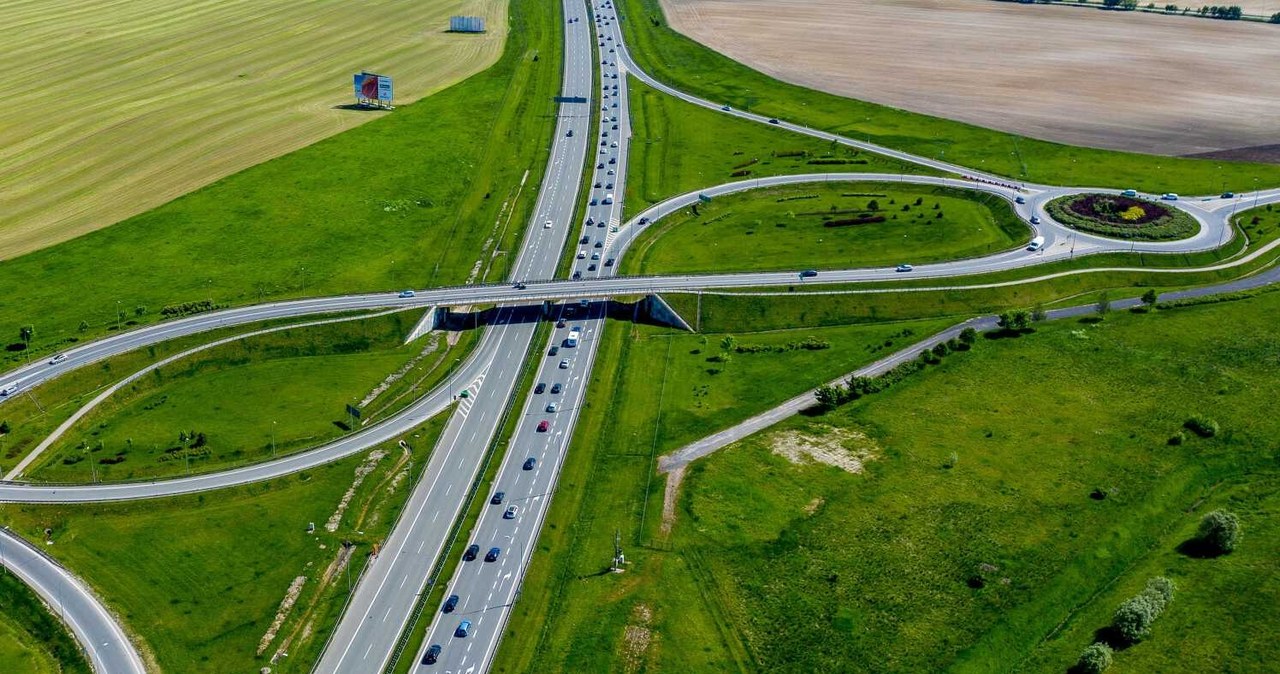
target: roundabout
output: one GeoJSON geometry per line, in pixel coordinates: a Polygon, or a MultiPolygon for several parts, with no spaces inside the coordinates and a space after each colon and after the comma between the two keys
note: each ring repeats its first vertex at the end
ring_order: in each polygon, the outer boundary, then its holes
{"type": "Polygon", "coordinates": [[[1195,219],[1185,211],[1163,203],[1125,194],[1109,194],[1089,192],[1058,197],[1045,204],[1046,211],[1053,219],[1070,228],[1109,238],[1149,241],[1174,241],[1192,237],[1201,229],[1195,219]]]}

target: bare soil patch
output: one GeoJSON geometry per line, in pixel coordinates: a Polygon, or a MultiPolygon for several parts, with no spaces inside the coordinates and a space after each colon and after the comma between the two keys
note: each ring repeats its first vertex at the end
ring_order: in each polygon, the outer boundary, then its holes
{"type": "Polygon", "coordinates": [[[811,433],[796,431],[784,431],[773,434],[770,440],[772,452],[797,464],[820,463],[839,468],[850,473],[858,474],[862,472],[864,463],[873,458],[878,451],[876,444],[864,434],[856,430],[836,427],[821,427],[822,433],[811,433]]]}
{"type": "MultiPolygon", "coordinates": [[[[980,0],[662,0],[672,27],[722,53],[779,79],[850,97],[1069,144],[1172,155],[1214,152],[1274,144],[1280,123],[1280,77],[1271,76],[1280,60],[1280,26],[1063,6],[1028,5],[980,0]]],[[[1253,0],[1246,12],[1280,11],[1277,0],[1253,0]]]]}

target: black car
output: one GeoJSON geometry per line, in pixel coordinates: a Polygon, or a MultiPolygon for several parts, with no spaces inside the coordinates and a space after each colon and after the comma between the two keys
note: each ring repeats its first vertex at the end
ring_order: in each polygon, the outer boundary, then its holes
{"type": "Polygon", "coordinates": [[[474,561],[479,553],[480,546],[477,544],[471,544],[466,550],[463,556],[463,561],[474,561]]]}
{"type": "Polygon", "coordinates": [[[491,504],[496,505],[502,504],[505,497],[505,492],[501,491],[497,491],[491,498],[491,504]]]}
{"type": "Polygon", "coordinates": [[[428,665],[436,663],[443,648],[438,644],[433,644],[426,652],[421,660],[421,664],[428,665]]]}
{"type": "Polygon", "coordinates": [[[581,280],[582,276],[582,272],[580,271],[574,271],[572,278],[572,280],[581,280]]]}
{"type": "Polygon", "coordinates": [[[559,350],[559,346],[552,346],[549,351],[548,355],[551,356],[555,356],[558,354],[559,350]]]}
{"type": "Polygon", "coordinates": [[[539,383],[535,386],[534,393],[537,394],[543,394],[546,389],[546,383],[539,383]]]}
{"type": "Polygon", "coordinates": [[[775,118],[772,118],[768,120],[770,124],[778,124],[779,120],[775,118]]]}
{"type": "Polygon", "coordinates": [[[442,613],[450,613],[455,610],[459,601],[459,596],[455,594],[448,597],[442,608],[442,613]]]}
{"type": "Polygon", "coordinates": [[[809,278],[816,277],[818,274],[817,270],[812,269],[808,269],[800,272],[800,277],[805,278],[809,278]]]}
{"type": "Polygon", "coordinates": [[[485,562],[495,562],[499,557],[501,553],[501,549],[498,547],[492,547],[487,553],[485,557],[485,562]]]}
{"type": "Polygon", "coordinates": [[[605,262],[605,267],[610,267],[614,265],[615,259],[616,258],[608,258],[605,262]]]}
{"type": "Polygon", "coordinates": [[[584,245],[590,243],[590,237],[585,235],[580,239],[580,244],[584,245]]]}
{"type": "Polygon", "coordinates": [[[603,240],[599,240],[595,243],[594,247],[597,248],[603,248],[604,244],[603,240]]]}
{"type": "MultiPolygon", "coordinates": [[[[532,470],[536,464],[536,458],[532,457],[528,457],[523,464],[523,470],[532,470]]],[[[474,547],[478,550],[478,546],[472,546],[474,547]]]]}
{"type": "Polygon", "coordinates": [[[597,265],[594,263],[588,265],[588,271],[591,272],[597,271],[597,265]]]}
{"type": "Polygon", "coordinates": [[[551,388],[551,394],[559,394],[563,389],[562,383],[554,383],[551,388]]]}

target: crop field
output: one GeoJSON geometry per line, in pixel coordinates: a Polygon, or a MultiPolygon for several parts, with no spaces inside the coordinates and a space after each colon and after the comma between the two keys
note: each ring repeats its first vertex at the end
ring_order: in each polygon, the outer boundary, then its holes
{"type": "MultiPolygon", "coordinates": [[[[649,443],[668,448],[669,412],[625,413],[602,423],[586,416],[574,447],[587,447],[581,468],[588,492],[574,507],[558,498],[550,522],[576,523],[548,535],[565,540],[533,564],[525,602],[544,592],[551,607],[513,620],[508,640],[538,647],[505,645],[498,672],[534,671],[555,662],[569,669],[671,671],[1066,672],[1120,603],[1154,574],[1173,577],[1179,592],[1149,638],[1116,654],[1116,671],[1264,671],[1275,658],[1280,579],[1274,518],[1280,492],[1273,438],[1280,429],[1267,407],[1280,390],[1271,317],[1280,307],[1280,293],[1251,299],[1137,315],[1112,315],[1100,323],[1052,322],[1021,338],[985,340],[887,391],[818,416],[798,416],[689,467],[670,534],[661,531],[662,476],[654,476],[649,443]],[[1241,516],[1249,542],[1223,558],[1199,558],[1179,552],[1204,511],[1226,507],[1241,516]],[[618,528],[630,563],[623,574],[600,574],[618,528]],[[1215,437],[1196,437],[1182,427],[1195,414],[1221,424],[1215,437]],[[819,456],[857,459],[841,468],[819,462],[819,456]]],[[[621,363],[593,385],[630,402],[662,395],[657,379],[685,377],[690,365],[637,342],[609,347],[621,363]]],[[[723,417],[700,425],[697,436],[723,427],[723,417]]],[[[658,409],[612,401],[605,409],[658,409]]],[[[689,395],[667,382],[665,396],[689,395]]]]}
{"type": "Polygon", "coordinates": [[[646,274],[723,271],[843,268],[950,260],[987,254],[1021,245],[1030,239],[1030,231],[1002,200],[976,192],[878,183],[848,183],[836,185],[820,184],[766,189],[717,198],[665,218],[648,227],[623,264],[626,271],[646,274]]]}
{"type": "MultiPolygon", "coordinates": [[[[354,102],[351,75],[364,69],[393,76],[397,103],[412,102],[491,65],[501,53],[506,33],[507,3],[502,0],[373,0],[369,2],[261,0],[146,0],[124,3],[107,0],[28,0],[0,6],[0,65],[9,75],[9,97],[0,112],[0,170],[5,176],[0,195],[0,259],[6,259],[110,225],[245,168],[386,114],[341,108],[354,102]],[[448,16],[461,13],[486,16],[489,33],[482,35],[448,34],[448,16]]],[[[390,158],[370,155],[370,163],[390,158]]]]}
{"type": "Polygon", "coordinates": [[[662,0],[672,27],[719,52],[782,80],[853,98],[1062,143],[1159,154],[1178,155],[1271,146],[1271,161],[1280,162],[1275,128],[1280,121],[1280,78],[1258,76],[1280,62],[1280,26],[1061,6],[947,0],[662,0]]]}

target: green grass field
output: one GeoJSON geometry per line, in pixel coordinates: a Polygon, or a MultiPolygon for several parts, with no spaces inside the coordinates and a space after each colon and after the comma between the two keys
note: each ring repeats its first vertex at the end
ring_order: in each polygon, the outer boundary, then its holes
{"type": "Polygon", "coordinates": [[[1225,183],[1229,189],[1238,192],[1253,189],[1255,177],[1261,187],[1280,186],[1280,166],[1164,157],[1074,147],[1023,137],[828,94],[780,82],[721,55],[668,28],[658,0],[619,0],[618,5],[631,56],[650,74],[668,84],[708,99],[924,156],[1032,182],[1142,189],[1153,192],[1173,191],[1188,194],[1217,194],[1225,183]]]}
{"type": "Polygon", "coordinates": [[[945,322],[922,322],[735,334],[737,346],[778,346],[812,337],[830,342],[830,349],[776,353],[732,353],[728,362],[709,362],[722,351],[723,335],[694,335],[615,324],[607,328],[587,401],[552,508],[493,671],[617,671],[625,668],[618,657],[620,629],[634,618],[632,589],[672,603],[662,607],[661,623],[680,627],[663,632],[664,668],[685,667],[691,671],[736,670],[725,662],[734,660],[717,627],[715,608],[684,573],[684,562],[651,546],[652,532],[659,524],[662,498],[661,480],[649,482],[653,457],[741,420],[817,384],[840,375],[942,327],[945,322]],[[620,529],[631,570],[619,576],[601,574],[611,556],[615,527],[620,529]]]}
{"type": "Polygon", "coordinates": [[[873,154],[835,146],[821,140],[737,119],[692,105],[661,93],[633,79],[629,83],[633,134],[626,197],[626,213],[633,215],[649,205],[670,197],[704,187],[749,178],[798,173],[850,172],[923,173],[925,169],[873,154]]]}
{"type": "Polygon", "coordinates": [[[338,424],[351,425],[345,405],[359,405],[393,374],[400,375],[362,408],[363,423],[379,421],[443,380],[476,341],[476,333],[466,333],[455,348],[448,348],[444,334],[435,334],[404,346],[403,339],[420,317],[420,312],[403,312],[360,321],[286,330],[233,342],[166,366],[122,389],[77,423],[26,472],[29,478],[42,481],[108,481],[214,471],[314,447],[348,432],[338,424]]]}
{"type": "Polygon", "coordinates": [[[1005,201],[978,193],[942,188],[902,186],[879,183],[849,183],[777,187],[722,197],[671,215],[645,230],[622,265],[626,273],[660,274],[688,272],[846,268],[890,265],[906,261],[918,263],[974,257],[1015,247],[1030,240],[1030,230],[1015,216],[1005,201]],[[861,216],[881,217],[885,221],[839,227],[824,226],[830,220],[855,219],[861,216]]]}
{"type": "MultiPolygon", "coordinates": [[[[512,257],[494,251],[513,251],[534,204],[550,139],[561,68],[559,6],[539,3],[511,7],[512,34],[497,64],[452,87],[370,123],[231,176],[122,223],[40,251],[0,263],[0,330],[11,334],[4,343],[17,343],[20,326],[34,325],[33,352],[47,353],[71,342],[100,336],[117,325],[117,309],[140,322],[156,321],[164,305],[209,299],[219,304],[239,304],[290,297],[463,283],[479,259],[489,263],[480,278],[503,279],[512,257]]],[[[10,368],[23,356],[6,352],[10,368]]],[[[351,84],[347,73],[342,85],[344,97],[351,84]]]]}
{"type": "MultiPolygon", "coordinates": [[[[585,495],[572,502],[557,500],[551,522],[575,523],[562,533],[548,529],[555,551],[537,558],[499,671],[533,671],[550,663],[570,669],[672,671],[1066,671],[1121,600],[1157,572],[1174,576],[1181,590],[1149,640],[1118,654],[1115,671],[1263,671],[1276,657],[1275,622],[1280,580],[1274,512],[1280,493],[1273,439],[1279,428],[1268,406],[1277,393],[1280,363],[1270,356],[1280,345],[1269,319],[1280,307],[1280,293],[1252,299],[1141,315],[1113,315],[1100,324],[1053,323],[1019,339],[989,340],[898,386],[826,415],[794,418],[693,465],[686,476],[674,531],[665,537],[658,528],[663,493],[646,445],[663,436],[670,420],[640,413],[585,418],[574,448],[584,447],[585,495]],[[1204,510],[1227,506],[1242,517],[1248,542],[1227,558],[1193,559],[1176,552],[1204,510]],[[866,452],[865,472],[857,476],[816,462],[798,465],[772,452],[793,433],[820,445],[866,452]],[[1206,415],[1222,424],[1219,437],[1167,444],[1190,415],[1206,415]],[[621,528],[631,565],[623,575],[595,575],[608,560],[614,528],[621,528]]],[[[596,376],[608,410],[649,409],[667,355],[636,342],[607,345],[622,366],[596,376]]],[[[724,424],[709,420],[695,434],[710,433],[724,424]]]]}
{"type": "Polygon", "coordinates": [[[5,571],[0,576],[0,671],[28,674],[87,674],[92,670],[71,635],[33,592],[16,577],[5,571]]]}
{"type": "Polygon", "coordinates": [[[433,0],[411,3],[377,0],[355,4],[327,0],[305,3],[265,0],[196,1],[152,0],[129,2],[51,0],[37,3],[11,3],[4,9],[0,40],[6,47],[0,63],[13,77],[12,103],[0,111],[0,165],[6,166],[6,189],[0,196],[0,258],[7,259],[111,225],[223,177],[383,115],[338,107],[353,103],[352,74],[365,68],[394,77],[397,103],[410,103],[492,65],[500,56],[507,33],[507,3],[500,0],[433,0]],[[445,33],[450,14],[486,16],[489,32],[483,36],[445,33]]]}
{"type": "Polygon", "coordinates": [[[44,548],[89,583],[121,618],[163,672],[258,671],[279,647],[291,655],[271,667],[276,672],[308,672],[336,619],[347,590],[345,572],[326,576],[344,539],[356,543],[349,573],[354,580],[367,562],[371,546],[386,536],[411,487],[409,469],[419,473],[445,421],[443,415],[405,437],[414,449],[412,457],[391,443],[345,460],[264,483],[204,494],[144,502],[85,506],[3,506],[0,518],[19,534],[39,543],[44,527],[53,529],[53,544],[44,548]],[[292,612],[261,656],[256,652],[293,580],[306,576],[292,612]],[[336,510],[344,493],[353,486],[357,467],[368,462],[375,452],[386,455],[375,461],[345,510],[336,510]],[[325,525],[336,517],[337,528],[330,533],[325,525]],[[318,527],[313,535],[306,532],[311,521],[318,527]]]}

